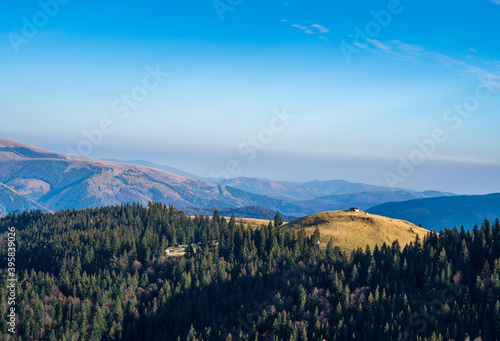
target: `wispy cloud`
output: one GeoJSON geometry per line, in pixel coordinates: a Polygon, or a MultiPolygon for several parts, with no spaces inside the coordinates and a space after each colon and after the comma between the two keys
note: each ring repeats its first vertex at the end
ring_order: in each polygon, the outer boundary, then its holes
{"type": "Polygon", "coordinates": [[[376,47],[381,50],[390,51],[391,49],[392,48],[388,46],[381,42],[377,40],[371,39],[366,39],[376,47]]]}
{"type": "Polygon", "coordinates": [[[295,24],[293,24],[290,26],[298,28],[304,31],[305,34],[314,34],[314,32],[308,28],[308,27],[295,24]]]}
{"type": "MultiPolygon", "coordinates": [[[[485,68],[474,65],[440,53],[429,51],[422,47],[417,45],[405,43],[398,40],[381,41],[373,39],[368,39],[363,43],[354,43],[356,47],[376,54],[380,53],[389,54],[398,59],[414,62],[422,62],[426,57],[440,62],[443,66],[456,69],[460,72],[474,76],[484,83],[495,88],[500,89],[500,74],[497,70],[491,71],[485,68]]],[[[500,0],[495,0],[500,3],[500,0]]]]}
{"type": "Polygon", "coordinates": [[[301,29],[305,34],[313,35],[314,34],[321,34],[318,38],[325,41],[329,41],[325,36],[326,33],[327,35],[330,31],[331,30],[322,25],[318,24],[313,24],[309,26],[304,26],[296,24],[293,24],[290,26],[301,29]]]}
{"type": "Polygon", "coordinates": [[[493,3],[498,4],[500,5],[500,0],[492,0],[493,3]]]}
{"type": "Polygon", "coordinates": [[[313,25],[310,26],[314,28],[315,28],[321,33],[327,33],[331,31],[327,28],[321,25],[317,24],[313,24],[313,25]]]}
{"type": "Polygon", "coordinates": [[[486,84],[497,89],[500,89],[500,74],[497,72],[493,72],[488,70],[484,68],[478,67],[469,63],[464,62],[448,56],[441,54],[430,53],[429,55],[435,58],[440,61],[444,65],[451,68],[458,68],[460,72],[472,75],[476,77],[486,84]]]}
{"type": "Polygon", "coordinates": [[[500,166],[500,162],[491,160],[486,160],[473,157],[468,157],[451,155],[435,154],[436,155],[431,155],[429,158],[439,161],[444,161],[462,163],[481,165],[483,165],[500,166]]]}

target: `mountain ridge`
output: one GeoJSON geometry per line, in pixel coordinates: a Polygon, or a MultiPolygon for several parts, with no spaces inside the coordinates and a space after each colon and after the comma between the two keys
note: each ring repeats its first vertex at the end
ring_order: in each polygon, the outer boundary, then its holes
{"type": "MultiPolygon", "coordinates": [[[[392,188],[338,180],[299,182],[289,182],[255,178],[238,178],[226,180],[200,178],[192,178],[178,173],[190,174],[172,167],[158,165],[147,161],[131,161],[127,163],[105,160],[98,160],[76,155],[64,155],[11,140],[0,139],[0,182],[13,191],[4,189],[6,203],[4,213],[10,210],[39,208],[56,211],[60,209],[94,207],[132,202],[143,204],[154,201],[173,205],[180,208],[195,208],[201,211],[213,208],[231,209],[235,212],[254,214],[256,209],[233,209],[246,207],[257,207],[295,217],[321,212],[358,206],[363,209],[390,201],[399,201],[428,196],[423,192],[408,190],[395,191],[392,188]]],[[[430,195],[452,195],[445,192],[429,191],[430,195]]]]}
{"type": "Polygon", "coordinates": [[[471,229],[477,224],[481,225],[485,218],[491,221],[500,216],[500,193],[493,193],[485,195],[465,195],[449,197],[428,198],[398,202],[392,202],[386,203],[372,207],[367,211],[372,213],[410,221],[416,224],[422,224],[426,229],[439,230],[445,227],[459,227],[464,226],[465,229],[471,229]]]}

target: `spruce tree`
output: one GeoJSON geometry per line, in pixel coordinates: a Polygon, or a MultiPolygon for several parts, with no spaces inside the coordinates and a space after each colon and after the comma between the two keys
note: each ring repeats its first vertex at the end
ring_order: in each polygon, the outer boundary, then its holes
{"type": "Polygon", "coordinates": [[[282,218],[279,212],[276,212],[274,219],[274,226],[277,227],[281,226],[283,223],[282,218]]]}

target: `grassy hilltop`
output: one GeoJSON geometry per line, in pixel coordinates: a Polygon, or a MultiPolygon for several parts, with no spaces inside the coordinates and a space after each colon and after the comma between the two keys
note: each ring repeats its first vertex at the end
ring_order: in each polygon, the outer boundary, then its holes
{"type": "Polygon", "coordinates": [[[377,215],[369,214],[362,211],[358,212],[348,211],[330,211],[311,215],[298,219],[286,225],[290,228],[305,228],[306,233],[312,234],[317,226],[321,235],[321,241],[324,246],[332,238],[335,245],[345,249],[353,250],[359,247],[365,248],[368,244],[372,249],[376,244],[381,245],[385,242],[387,244],[391,244],[394,240],[398,240],[402,246],[407,244],[415,239],[417,233],[421,238],[429,231],[419,227],[409,222],[377,215]]]}

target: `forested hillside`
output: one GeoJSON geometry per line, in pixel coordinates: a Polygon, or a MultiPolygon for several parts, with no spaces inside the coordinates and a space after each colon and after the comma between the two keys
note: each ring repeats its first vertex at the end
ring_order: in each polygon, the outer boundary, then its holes
{"type": "MultiPolygon", "coordinates": [[[[61,211],[53,214],[36,211],[9,215],[1,219],[1,269],[6,268],[6,231],[9,226],[16,226],[18,287],[17,292],[17,340],[265,340],[464,340],[468,337],[494,341],[500,333],[500,222],[487,222],[471,231],[449,229],[418,238],[403,249],[397,243],[345,253],[333,246],[318,244],[319,231],[307,238],[305,231],[270,225],[251,230],[233,218],[228,222],[215,212],[212,218],[201,216],[191,218],[169,206],[150,203],[147,208],[135,204],[74,211],[61,211]],[[202,243],[187,247],[185,256],[172,257],[164,252],[169,246],[202,243]]],[[[6,316],[6,293],[0,296],[0,316],[6,316]]],[[[8,327],[5,318],[0,318],[0,330],[5,336],[8,327]]],[[[6,270],[1,270],[0,288],[6,288],[6,270]]]]}

